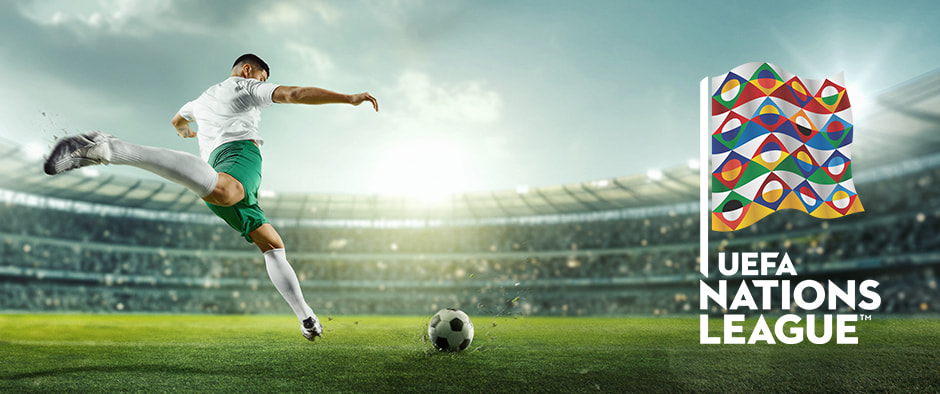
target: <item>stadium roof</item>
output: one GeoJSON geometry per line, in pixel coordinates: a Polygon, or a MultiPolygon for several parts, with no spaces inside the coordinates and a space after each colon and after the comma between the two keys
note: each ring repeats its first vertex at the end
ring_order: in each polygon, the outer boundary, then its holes
{"type": "MultiPolygon", "coordinates": [[[[591,213],[638,208],[652,208],[697,201],[698,192],[698,167],[685,165],[649,173],[563,185],[513,190],[457,194],[438,201],[429,201],[414,197],[371,195],[264,193],[258,198],[269,217],[284,220],[475,220],[498,218],[591,213]]],[[[79,170],[53,177],[45,175],[41,169],[41,160],[28,153],[27,149],[11,142],[0,140],[0,188],[18,192],[73,201],[164,212],[206,214],[206,209],[196,196],[181,186],[168,182],[79,170]]],[[[864,124],[855,123],[864,133],[856,133],[853,155],[856,171],[914,157],[940,152],[940,69],[892,89],[878,98],[879,108],[864,118],[864,124]]]]}
{"type": "Polygon", "coordinates": [[[860,162],[871,168],[893,162],[940,152],[940,69],[938,69],[906,82],[877,97],[878,109],[860,120],[856,113],[856,126],[859,132],[855,134],[856,142],[853,146],[853,163],[860,162]]]}

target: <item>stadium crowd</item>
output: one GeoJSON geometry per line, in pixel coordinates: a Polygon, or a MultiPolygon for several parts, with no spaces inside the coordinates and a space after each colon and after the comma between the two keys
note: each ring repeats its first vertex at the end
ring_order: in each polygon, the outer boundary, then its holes
{"type": "MultiPolygon", "coordinates": [[[[311,302],[335,313],[425,313],[438,307],[455,306],[492,312],[561,315],[596,315],[698,313],[698,217],[694,214],[669,214],[655,217],[539,224],[464,225],[406,228],[280,227],[296,272],[312,291],[311,302]]],[[[134,311],[256,313],[286,310],[267,278],[263,260],[255,248],[222,224],[165,221],[88,214],[8,204],[0,208],[0,310],[69,310],[123,312],[134,311]]],[[[806,267],[835,276],[866,275],[882,279],[883,313],[935,312],[940,309],[935,270],[940,260],[940,169],[934,168],[857,186],[867,212],[833,220],[820,220],[795,211],[781,211],[737,233],[712,233],[710,253],[759,250],[786,251],[800,273],[806,267]],[[839,270],[826,271],[833,263],[839,270]]]]}

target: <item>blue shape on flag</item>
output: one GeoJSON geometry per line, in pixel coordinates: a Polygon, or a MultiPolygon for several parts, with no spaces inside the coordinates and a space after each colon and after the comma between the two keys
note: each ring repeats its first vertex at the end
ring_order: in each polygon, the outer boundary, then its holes
{"type": "Polygon", "coordinates": [[[800,201],[803,205],[808,213],[812,213],[814,211],[824,203],[824,201],[809,182],[810,181],[803,181],[793,189],[799,198],[800,201]]]}

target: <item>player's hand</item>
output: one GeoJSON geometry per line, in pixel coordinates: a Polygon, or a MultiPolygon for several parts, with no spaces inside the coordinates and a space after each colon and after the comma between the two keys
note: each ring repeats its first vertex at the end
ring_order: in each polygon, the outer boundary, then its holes
{"type": "Polygon", "coordinates": [[[183,138],[192,138],[197,136],[197,133],[192,130],[188,124],[180,127],[177,127],[176,129],[179,135],[183,138]]]}
{"type": "Polygon", "coordinates": [[[378,105],[377,99],[376,99],[368,93],[362,93],[356,94],[351,96],[350,104],[357,106],[366,101],[371,102],[376,112],[379,110],[378,105]]]}

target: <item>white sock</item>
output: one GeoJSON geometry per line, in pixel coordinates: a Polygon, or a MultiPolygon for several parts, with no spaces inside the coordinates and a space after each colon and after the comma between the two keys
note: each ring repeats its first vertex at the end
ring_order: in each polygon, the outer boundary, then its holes
{"type": "Polygon", "coordinates": [[[109,161],[111,164],[130,165],[146,170],[186,187],[195,193],[201,198],[210,194],[218,181],[218,174],[209,164],[198,157],[189,153],[133,144],[112,137],[109,141],[111,152],[111,157],[109,161]]]}
{"type": "Polygon", "coordinates": [[[285,249],[273,249],[263,253],[268,274],[271,280],[281,295],[288,303],[298,318],[301,322],[308,317],[313,316],[313,312],[304,300],[298,279],[294,271],[286,258],[286,254],[285,249]]]}

